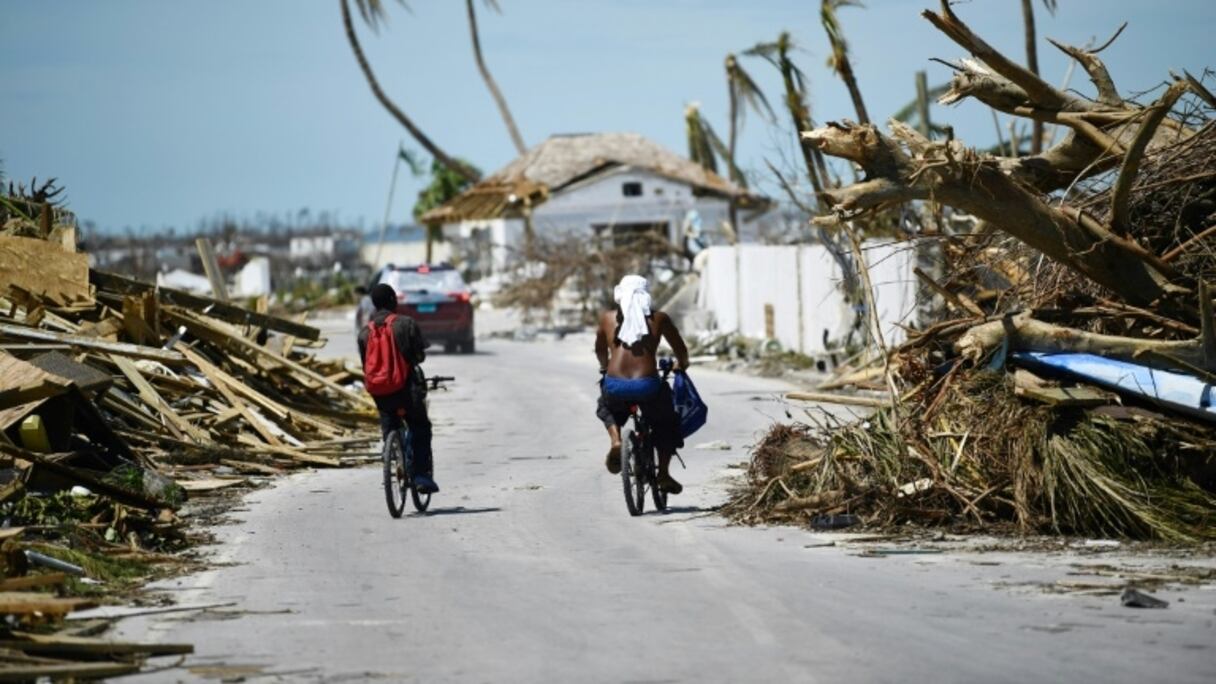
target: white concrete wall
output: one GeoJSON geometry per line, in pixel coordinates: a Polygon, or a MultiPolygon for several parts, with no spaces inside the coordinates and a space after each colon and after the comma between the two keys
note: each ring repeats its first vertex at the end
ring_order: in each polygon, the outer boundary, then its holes
{"type": "MultiPolygon", "coordinates": [[[[426,262],[426,240],[385,242],[380,255],[379,263],[375,263],[377,252],[377,242],[372,239],[360,246],[359,255],[360,260],[374,269],[390,263],[398,266],[416,265],[426,262]]],[[[433,246],[433,252],[432,261],[437,263],[445,261],[450,261],[452,248],[450,242],[444,241],[436,241],[433,246]]]]}
{"type": "Polygon", "coordinates": [[[335,239],[331,236],[304,236],[300,237],[291,237],[289,244],[289,259],[296,260],[326,258],[332,258],[335,253],[335,239]]]}
{"type": "MultiPolygon", "coordinates": [[[[765,304],[774,309],[774,336],[784,348],[810,354],[825,352],[824,332],[832,342],[841,339],[853,319],[848,305],[839,289],[841,271],[829,252],[820,245],[784,246],[741,245],[710,247],[697,258],[701,278],[697,306],[711,312],[716,332],[737,332],[752,338],[766,338],[765,304]]],[[[872,243],[863,246],[875,290],[875,297],[887,344],[903,341],[905,335],[896,323],[910,324],[915,313],[916,282],[912,270],[915,265],[915,254],[906,243],[872,243]]]]}

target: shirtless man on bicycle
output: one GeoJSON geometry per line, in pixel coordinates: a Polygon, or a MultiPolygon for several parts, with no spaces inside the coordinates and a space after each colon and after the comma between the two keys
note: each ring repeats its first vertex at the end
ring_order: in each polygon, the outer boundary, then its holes
{"type": "Polygon", "coordinates": [[[596,411],[612,440],[605,464],[610,473],[617,474],[621,468],[621,428],[628,419],[631,405],[639,406],[652,427],[655,447],[659,457],[658,487],[669,494],[680,494],[683,486],[670,475],[669,467],[672,457],[683,445],[670,387],[658,375],[657,351],[661,340],[666,340],[675,356],[677,372],[688,367],[688,350],[676,326],[664,312],[652,310],[647,280],[637,275],[626,275],[613,291],[617,307],[601,315],[597,331],[595,350],[602,376],[601,392],[596,411]]]}

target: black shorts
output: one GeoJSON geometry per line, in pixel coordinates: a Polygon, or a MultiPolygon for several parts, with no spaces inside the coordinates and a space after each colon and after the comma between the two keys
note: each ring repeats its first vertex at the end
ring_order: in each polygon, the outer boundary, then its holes
{"type": "Polygon", "coordinates": [[[631,405],[638,405],[652,429],[654,447],[660,452],[670,454],[683,447],[684,443],[679,433],[679,424],[670,387],[667,383],[663,382],[658,393],[648,399],[640,401],[625,400],[606,395],[602,390],[597,405],[596,415],[607,427],[624,425],[629,418],[631,405]]]}

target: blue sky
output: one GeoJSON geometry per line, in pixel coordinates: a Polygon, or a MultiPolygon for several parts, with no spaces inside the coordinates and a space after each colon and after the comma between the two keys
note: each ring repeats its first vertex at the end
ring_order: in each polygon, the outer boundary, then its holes
{"type": "MultiPolygon", "coordinates": [[[[251,218],[258,212],[331,211],[369,227],[381,221],[397,140],[418,149],[372,97],[344,39],[337,0],[4,0],[0,36],[0,155],[7,178],[59,177],[78,216],[107,229],[189,228],[220,212],[251,218]]],[[[815,0],[500,0],[501,16],[478,4],[483,50],[530,145],[555,132],[634,130],[684,153],[683,108],[694,100],[721,133],[727,129],[722,57],[789,30],[802,48],[798,60],[810,77],[812,114],[819,121],[852,116],[846,91],[824,66],[827,49],[815,0]]],[[[360,26],[365,47],[386,89],[441,146],[490,172],[514,158],[514,151],[474,65],[461,0],[412,0],[410,13],[390,1],[389,23],[376,35],[360,26]]],[[[1173,69],[1215,67],[1216,4],[1207,0],[1061,0],[1053,18],[1036,2],[1040,34],[1076,44],[1105,39],[1126,19],[1130,27],[1103,56],[1124,93],[1153,88],[1173,69]]],[[[934,0],[870,0],[865,9],[844,8],[840,14],[871,117],[882,120],[914,96],[914,71],[927,68],[931,85],[947,80],[949,70],[928,58],[957,58],[962,53],[918,15],[934,0]]],[[[1020,59],[1022,45],[1019,0],[970,0],[955,10],[991,43],[1020,59]]],[[[793,150],[791,132],[751,115],[741,136],[740,163],[758,173],[793,150]]],[[[995,138],[990,113],[975,103],[934,108],[934,120],[954,125],[957,137],[988,146],[995,138]]],[[[422,181],[403,173],[392,214],[405,221],[422,181]]],[[[1068,68],[1064,57],[1043,41],[1039,55],[1044,77],[1059,84],[1068,68]]],[[[765,62],[743,62],[777,106],[780,96],[777,75],[765,62]]],[[[1070,83],[1084,93],[1092,92],[1079,69],[1070,83]]]]}

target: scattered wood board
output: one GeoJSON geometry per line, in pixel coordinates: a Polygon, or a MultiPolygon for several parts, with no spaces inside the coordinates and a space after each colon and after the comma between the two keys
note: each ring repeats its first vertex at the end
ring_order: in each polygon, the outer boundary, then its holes
{"type": "Polygon", "coordinates": [[[89,281],[88,255],[65,251],[61,245],[34,238],[7,236],[0,236],[0,294],[8,293],[10,286],[16,286],[34,295],[43,296],[62,302],[91,301],[92,297],[89,281]]]}

